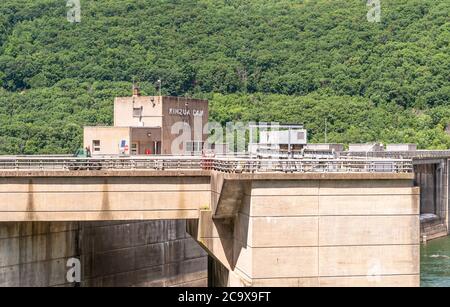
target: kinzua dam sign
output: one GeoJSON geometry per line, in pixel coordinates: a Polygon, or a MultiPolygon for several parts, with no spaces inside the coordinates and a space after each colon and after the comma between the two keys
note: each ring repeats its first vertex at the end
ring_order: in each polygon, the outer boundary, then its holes
{"type": "Polygon", "coordinates": [[[203,116],[204,112],[204,110],[199,110],[193,109],[195,110],[185,109],[180,109],[170,108],[169,111],[169,115],[189,116],[191,115],[196,116],[203,116]]]}

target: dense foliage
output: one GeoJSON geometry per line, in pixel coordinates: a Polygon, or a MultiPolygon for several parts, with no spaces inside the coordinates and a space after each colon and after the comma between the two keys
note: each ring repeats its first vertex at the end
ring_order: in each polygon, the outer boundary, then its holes
{"type": "Polygon", "coordinates": [[[81,144],[82,126],[86,124],[110,124],[112,120],[112,98],[117,95],[129,95],[133,78],[141,81],[145,94],[155,94],[155,80],[162,78],[164,94],[206,97],[210,99],[213,118],[222,122],[231,120],[276,121],[305,124],[310,131],[312,141],[324,141],[324,121],[328,123],[328,141],[345,143],[361,141],[404,142],[418,143],[422,148],[450,148],[450,138],[444,130],[450,121],[449,99],[450,95],[450,2],[446,0],[382,0],[381,23],[369,23],[366,18],[367,9],[365,0],[81,0],[81,23],[69,23],[66,18],[66,0],[0,0],[0,153],[69,153],[81,144]]]}

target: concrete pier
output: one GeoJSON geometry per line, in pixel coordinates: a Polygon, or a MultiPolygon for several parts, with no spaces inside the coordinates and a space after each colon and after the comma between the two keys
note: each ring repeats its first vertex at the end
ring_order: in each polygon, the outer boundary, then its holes
{"type": "Polygon", "coordinates": [[[188,222],[189,231],[210,254],[210,284],[222,286],[420,286],[419,253],[419,188],[413,187],[412,176],[369,174],[338,174],[332,175],[308,174],[288,176],[281,180],[275,176],[217,174],[213,177],[212,192],[212,209],[201,211],[200,220],[188,222]]]}

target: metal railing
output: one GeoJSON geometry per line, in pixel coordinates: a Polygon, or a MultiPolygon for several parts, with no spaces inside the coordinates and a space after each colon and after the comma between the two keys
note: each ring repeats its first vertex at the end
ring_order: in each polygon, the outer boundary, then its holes
{"type": "Polygon", "coordinates": [[[135,157],[117,158],[71,158],[39,157],[0,157],[0,171],[31,171],[35,170],[44,171],[66,170],[71,171],[83,170],[87,171],[94,170],[213,170],[222,172],[243,173],[281,172],[288,173],[363,173],[413,173],[413,160],[405,159],[373,159],[353,158],[327,159],[322,158],[310,159],[266,159],[227,157],[166,157],[156,157],[134,158],[135,157]]]}
{"type": "Polygon", "coordinates": [[[178,158],[168,157],[136,158],[49,158],[45,157],[25,158],[20,157],[13,159],[0,157],[0,170],[74,170],[162,170],[172,170],[189,169],[196,170],[201,169],[201,157],[178,158]]]}
{"type": "Polygon", "coordinates": [[[212,161],[214,170],[225,172],[274,172],[297,173],[364,173],[373,173],[377,172],[392,173],[412,173],[413,169],[412,161],[400,159],[392,160],[383,160],[379,159],[375,160],[349,159],[215,159],[212,161]]]}
{"type": "Polygon", "coordinates": [[[422,159],[445,158],[450,158],[450,150],[417,150],[415,151],[385,151],[363,152],[341,152],[338,154],[342,157],[357,157],[376,158],[409,159],[422,159]]]}

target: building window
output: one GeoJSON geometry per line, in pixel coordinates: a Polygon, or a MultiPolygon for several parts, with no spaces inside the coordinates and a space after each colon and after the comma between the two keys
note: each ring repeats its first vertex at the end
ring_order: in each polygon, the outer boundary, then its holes
{"type": "Polygon", "coordinates": [[[138,155],[138,144],[136,143],[132,143],[131,146],[131,155],[138,155]]]}
{"type": "Polygon", "coordinates": [[[142,107],[138,108],[133,108],[133,117],[141,117],[142,115],[142,107]]]}
{"type": "Polygon", "coordinates": [[[185,150],[186,152],[190,152],[193,151],[193,142],[189,141],[185,143],[185,150]]]}
{"type": "Polygon", "coordinates": [[[93,151],[95,152],[99,152],[101,150],[100,147],[100,140],[93,140],[93,151]]]}
{"type": "Polygon", "coordinates": [[[189,141],[185,143],[185,151],[188,152],[197,153],[201,153],[201,152],[203,148],[204,143],[201,141],[189,141]]]}

